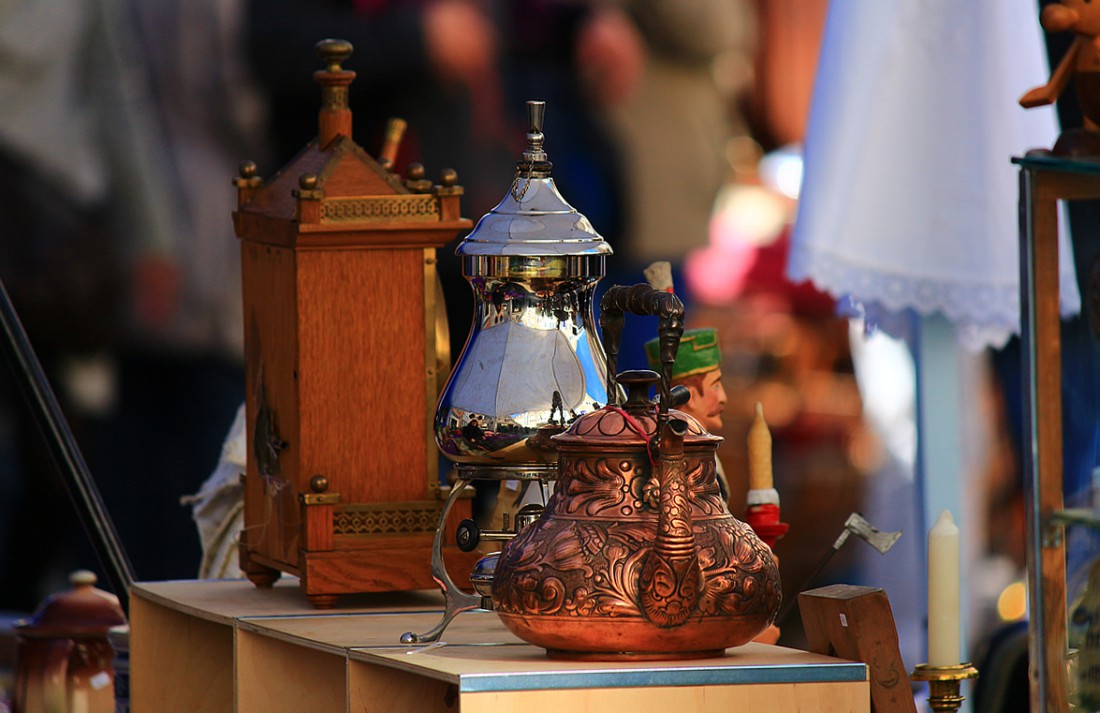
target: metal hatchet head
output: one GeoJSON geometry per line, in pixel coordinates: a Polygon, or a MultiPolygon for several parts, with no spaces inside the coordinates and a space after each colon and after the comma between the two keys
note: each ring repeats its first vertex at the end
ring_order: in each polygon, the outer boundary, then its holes
{"type": "Polygon", "coordinates": [[[896,542],[902,536],[902,531],[890,532],[880,532],[858,513],[851,513],[844,525],[844,530],[834,545],[834,549],[838,549],[851,534],[855,534],[884,555],[896,542]]]}

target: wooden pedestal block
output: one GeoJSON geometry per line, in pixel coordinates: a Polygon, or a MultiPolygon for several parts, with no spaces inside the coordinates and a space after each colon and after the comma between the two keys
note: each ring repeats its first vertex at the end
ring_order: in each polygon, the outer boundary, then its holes
{"type": "MultiPolygon", "coordinates": [[[[471,223],[459,216],[460,187],[452,170],[436,185],[419,175],[406,181],[351,141],[351,114],[347,107],[347,88],[355,74],[338,66],[351,51],[348,44],[329,40],[321,47],[329,67],[314,74],[323,87],[319,137],[266,184],[255,176],[255,166],[244,165],[237,180],[238,208],[233,217],[242,248],[248,449],[241,565],[255,584],[268,587],[283,571],[300,576],[303,589],[316,606],[331,606],[338,594],[428,588],[434,586],[430,571],[432,542],[448,490],[439,483],[438,456],[431,425],[440,384],[450,365],[444,344],[436,343],[437,323],[443,313],[435,263],[435,252],[471,223]]],[[[468,572],[475,557],[454,550],[452,571],[468,572]]],[[[468,499],[451,510],[456,523],[470,514],[468,499]]]]}
{"type": "Polygon", "coordinates": [[[916,713],[909,675],[900,656],[896,627],[887,596],[882,589],[852,585],[836,584],[800,593],[798,599],[809,649],[813,652],[867,663],[869,670],[872,712],[877,713],[916,713]]]}

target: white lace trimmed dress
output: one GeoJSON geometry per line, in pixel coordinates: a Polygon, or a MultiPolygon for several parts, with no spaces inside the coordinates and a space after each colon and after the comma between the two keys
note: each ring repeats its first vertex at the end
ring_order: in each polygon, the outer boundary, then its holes
{"type": "MultiPolygon", "coordinates": [[[[1053,108],[1025,110],[1016,103],[1020,95],[1049,78],[1036,6],[1032,0],[896,0],[843,0],[830,4],[805,147],[804,178],[787,271],[793,281],[811,280],[821,289],[859,305],[868,320],[878,322],[889,332],[888,317],[912,310],[922,315],[943,314],[953,323],[960,344],[970,350],[1001,345],[1019,329],[1018,206],[1017,170],[1010,160],[1032,148],[1052,146],[1058,132],[1053,108]]],[[[1079,312],[1080,303],[1066,231],[1061,232],[1061,303],[1065,314],[1079,312]]]]}

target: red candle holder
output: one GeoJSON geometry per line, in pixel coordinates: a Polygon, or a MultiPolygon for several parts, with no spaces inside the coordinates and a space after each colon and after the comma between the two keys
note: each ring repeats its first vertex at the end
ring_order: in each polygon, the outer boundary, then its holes
{"type": "Polygon", "coordinates": [[[789,528],[789,524],[780,521],[780,505],[771,503],[750,505],[746,508],[745,521],[768,546],[773,548],[776,542],[784,536],[789,528]]]}

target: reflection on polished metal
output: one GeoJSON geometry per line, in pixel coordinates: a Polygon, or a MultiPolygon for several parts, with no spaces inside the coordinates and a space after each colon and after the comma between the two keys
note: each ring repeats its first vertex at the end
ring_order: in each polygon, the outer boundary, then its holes
{"type": "Polygon", "coordinates": [[[606,403],[604,356],[593,323],[593,298],[597,282],[605,273],[604,259],[612,250],[583,215],[567,203],[553,184],[541,134],[542,102],[529,102],[531,125],[527,149],[517,167],[516,178],[507,196],[483,218],[456,250],[475,295],[476,305],[471,334],[438,405],[435,423],[436,439],[443,453],[455,463],[481,465],[542,464],[553,470],[553,452],[530,447],[528,440],[548,425],[563,427],[569,421],[606,403]]]}
{"type": "Polygon", "coordinates": [[[577,419],[566,432],[554,437],[559,456],[557,486],[540,519],[505,543],[493,569],[492,606],[512,633],[557,658],[592,660],[646,660],[721,656],[726,648],[746,643],[772,623],[782,599],[778,570],[771,552],[748,526],[732,517],[719,492],[714,454],[722,438],[709,434],[693,417],[668,407],[672,399],[668,378],[682,332],[683,307],[673,295],[642,286],[609,288],[600,306],[609,357],[617,352],[617,322],[622,310],[658,316],[663,377],[651,371],[623,372],[617,379],[629,391],[625,404],[614,403],[577,419]],[[649,399],[649,390],[656,385],[661,393],[657,404],[649,399]]]}
{"type": "MultiPolygon", "coordinates": [[[[566,202],[554,184],[542,131],[545,102],[528,101],[527,147],[517,165],[514,179],[504,199],[482,218],[456,250],[476,300],[471,332],[439,401],[434,421],[435,440],[442,453],[455,464],[456,483],[439,520],[432,571],[446,598],[444,620],[427,634],[406,633],[401,640],[407,643],[435,641],[455,614],[488,604],[488,599],[458,590],[444,568],[440,551],[444,525],[452,502],[470,482],[513,480],[548,482],[557,478],[557,459],[550,436],[564,431],[569,423],[607,403],[605,356],[594,325],[593,303],[596,286],[605,273],[605,259],[613,251],[582,214],[566,202]]],[[[495,540],[515,535],[495,530],[495,540]]]]}
{"type": "Polygon", "coordinates": [[[929,695],[928,699],[929,706],[934,713],[953,713],[958,710],[965,699],[961,694],[961,682],[978,676],[978,670],[969,663],[961,663],[956,665],[936,667],[925,664],[918,664],[914,669],[910,677],[913,681],[927,681],[929,685],[929,695]]]}
{"type": "MultiPolygon", "coordinates": [[[[433,544],[431,571],[434,580],[438,583],[445,598],[445,612],[439,623],[426,633],[405,632],[400,639],[404,644],[436,642],[452,619],[460,613],[480,608],[492,609],[491,599],[488,595],[488,589],[491,585],[492,571],[484,568],[490,561],[495,568],[495,556],[490,556],[479,561],[470,577],[471,582],[478,593],[470,594],[459,588],[447,571],[442,554],[445,524],[451,508],[475,479],[500,481],[506,479],[530,481],[545,481],[546,473],[542,468],[528,469],[487,467],[471,474],[477,477],[465,477],[460,475],[444,505],[438,523],[433,544]]],[[[460,531],[455,538],[461,541],[462,535],[460,531]]]]}

